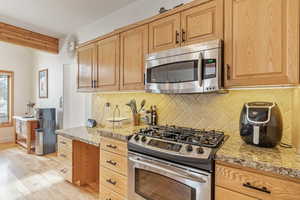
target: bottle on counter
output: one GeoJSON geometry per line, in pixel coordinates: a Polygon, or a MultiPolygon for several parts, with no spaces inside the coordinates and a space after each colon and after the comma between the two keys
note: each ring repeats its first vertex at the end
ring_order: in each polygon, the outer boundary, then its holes
{"type": "Polygon", "coordinates": [[[157,113],[157,109],[156,105],[152,106],[151,107],[151,125],[156,126],[157,124],[157,117],[158,119],[157,113]]]}

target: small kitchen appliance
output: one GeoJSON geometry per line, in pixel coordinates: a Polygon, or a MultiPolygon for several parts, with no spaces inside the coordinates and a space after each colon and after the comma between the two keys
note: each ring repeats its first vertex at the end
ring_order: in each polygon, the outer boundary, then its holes
{"type": "Polygon", "coordinates": [[[213,180],[214,174],[214,155],[226,138],[223,132],[215,131],[210,131],[172,126],[150,126],[139,131],[131,137],[128,144],[129,152],[129,195],[131,200],[198,200],[214,200],[213,180]]]}
{"type": "Polygon", "coordinates": [[[151,93],[168,93],[172,94],[183,93],[201,93],[216,92],[223,89],[222,53],[222,40],[214,40],[197,44],[168,50],[150,54],[146,57],[145,82],[145,91],[151,93]]]}
{"type": "Polygon", "coordinates": [[[281,142],[282,134],[282,119],[281,114],[279,108],[276,103],[268,102],[251,102],[244,105],[240,115],[240,134],[242,139],[248,144],[249,144],[261,147],[274,147],[281,142]]]}

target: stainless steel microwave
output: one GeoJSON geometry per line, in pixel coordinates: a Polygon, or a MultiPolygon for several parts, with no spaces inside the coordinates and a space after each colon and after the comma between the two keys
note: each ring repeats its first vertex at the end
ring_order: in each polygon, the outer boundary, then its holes
{"type": "Polygon", "coordinates": [[[173,49],[150,54],[146,58],[145,81],[145,91],[151,93],[168,93],[172,94],[187,93],[202,93],[215,92],[220,90],[223,88],[222,71],[222,40],[214,40],[210,41],[188,46],[173,49]]]}

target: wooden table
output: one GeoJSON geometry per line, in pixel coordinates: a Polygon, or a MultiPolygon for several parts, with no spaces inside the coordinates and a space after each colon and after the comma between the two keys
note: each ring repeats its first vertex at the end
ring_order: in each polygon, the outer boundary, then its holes
{"type": "Polygon", "coordinates": [[[16,116],[14,117],[15,143],[27,149],[27,152],[28,154],[34,151],[35,147],[35,129],[39,127],[39,122],[37,119],[33,118],[27,118],[16,116]]]}

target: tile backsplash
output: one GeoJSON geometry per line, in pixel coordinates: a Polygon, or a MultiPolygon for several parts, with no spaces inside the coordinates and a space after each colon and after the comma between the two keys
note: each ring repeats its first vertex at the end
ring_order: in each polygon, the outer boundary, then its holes
{"type": "Polygon", "coordinates": [[[283,142],[290,143],[292,136],[292,122],[293,96],[294,88],[285,88],[281,89],[232,90],[227,94],[201,94],[179,95],[170,95],[139,93],[99,93],[93,95],[92,114],[95,119],[101,123],[108,116],[112,116],[112,111],[114,106],[119,105],[121,112],[121,116],[123,116],[131,118],[130,108],[125,105],[132,99],[136,99],[138,106],[143,99],[147,100],[146,106],[147,110],[151,105],[157,105],[158,111],[158,123],[162,125],[168,124],[195,128],[199,128],[223,130],[227,135],[235,134],[239,134],[239,116],[244,103],[254,101],[268,101],[277,103],[281,111],[283,119],[283,136],[284,134],[283,142]],[[111,106],[111,110],[105,110],[105,102],[110,102],[111,106]]]}

